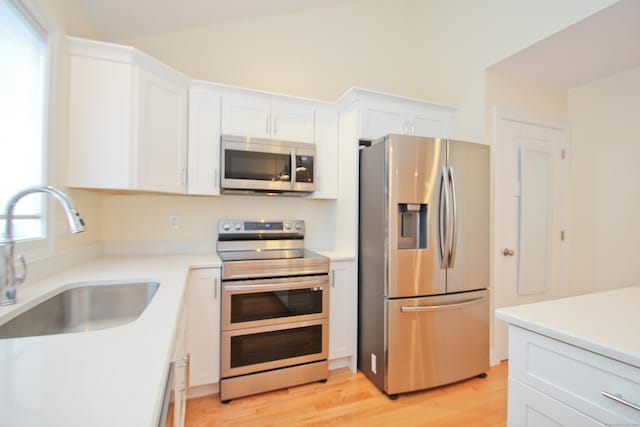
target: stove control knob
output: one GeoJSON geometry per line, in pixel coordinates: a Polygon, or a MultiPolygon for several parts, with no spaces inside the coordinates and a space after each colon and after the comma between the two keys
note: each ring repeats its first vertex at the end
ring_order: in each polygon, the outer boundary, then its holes
{"type": "Polygon", "coordinates": [[[236,225],[235,223],[235,230],[240,231],[242,229],[242,225],[241,223],[237,223],[236,225]]]}
{"type": "Polygon", "coordinates": [[[285,230],[289,230],[291,229],[291,225],[290,223],[286,223],[284,224],[285,230]]]}
{"type": "Polygon", "coordinates": [[[224,223],[223,228],[223,230],[227,231],[231,229],[231,223],[224,223]]]}
{"type": "Polygon", "coordinates": [[[302,229],[302,225],[300,223],[296,223],[295,225],[295,229],[298,231],[300,231],[302,229]]]}

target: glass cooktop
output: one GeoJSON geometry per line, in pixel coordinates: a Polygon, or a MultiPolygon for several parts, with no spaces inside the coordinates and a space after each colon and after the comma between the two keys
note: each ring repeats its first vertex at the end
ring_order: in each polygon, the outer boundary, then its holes
{"type": "Polygon", "coordinates": [[[284,250],[257,250],[233,251],[217,252],[223,262],[239,261],[260,260],[295,259],[300,259],[304,258],[309,259],[315,259],[326,258],[324,256],[306,249],[288,249],[284,250]]]}

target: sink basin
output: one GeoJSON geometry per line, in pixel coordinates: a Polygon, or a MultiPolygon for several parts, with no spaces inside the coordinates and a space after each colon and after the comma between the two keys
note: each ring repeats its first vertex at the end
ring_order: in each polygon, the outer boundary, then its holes
{"type": "Polygon", "coordinates": [[[147,282],[127,283],[120,282],[87,286],[91,283],[83,283],[73,288],[65,290],[35,306],[0,326],[0,338],[11,338],[48,335],[90,331],[110,328],[128,323],[138,318],[149,304],[158,289],[159,282],[147,282]]]}

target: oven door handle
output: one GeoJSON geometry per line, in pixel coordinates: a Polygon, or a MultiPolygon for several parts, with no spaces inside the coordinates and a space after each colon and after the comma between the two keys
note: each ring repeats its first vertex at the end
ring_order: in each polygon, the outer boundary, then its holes
{"type": "Polygon", "coordinates": [[[262,284],[240,285],[230,285],[228,284],[224,285],[224,290],[229,291],[259,291],[280,290],[284,291],[293,289],[308,288],[313,288],[314,291],[322,289],[322,285],[326,283],[319,281],[309,281],[307,282],[290,282],[285,284],[281,283],[273,284],[262,284]]]}

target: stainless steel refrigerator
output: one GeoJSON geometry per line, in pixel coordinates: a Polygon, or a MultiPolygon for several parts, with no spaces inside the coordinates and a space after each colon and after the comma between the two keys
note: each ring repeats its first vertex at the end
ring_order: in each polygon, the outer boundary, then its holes
{"type": "Polygon", "coordinates": [[[489,146],[451,140],[395,135],[390,135],[375,142],[360,152],[359,259],[359,309],[358,362],[360,370],[378,387],[393,398],[402,393],[443,385],[483,374],[489,367],[489,198],[489,146]]]}

